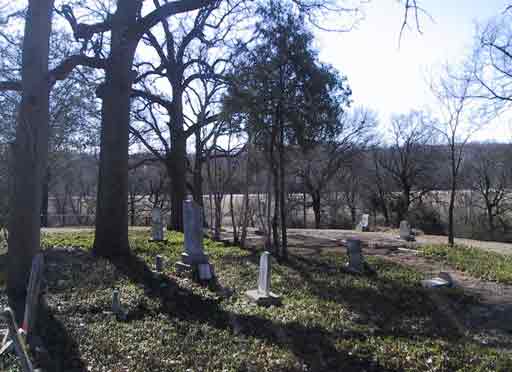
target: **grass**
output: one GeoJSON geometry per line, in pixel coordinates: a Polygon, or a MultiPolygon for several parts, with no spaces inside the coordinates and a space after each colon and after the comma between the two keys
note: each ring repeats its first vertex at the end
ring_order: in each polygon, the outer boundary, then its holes
{"type": "Polygon", "coordinates": [[[512,256],[508,256],[492,252],[488,252],[481,249],[456,245],[452,247],[445,245],[430,245],[420,247],[423,256],[428,257],[447,264],[461,271],[467,272],[473,276],[486,280],[507,284],[512,284],[512,256]]]}
{"type": "MultiPolygon", "coordinates": [[[[419,286],[420,274],[410,269],[388,262],[372,258],[367,259],[377,272],[377,276],[354,276],[343,272],[344,256],[333,254],[307,257],[292,255],[286,265],[273,262],[272,289],[283,296],[283,307],[262,308],[252,305],[244,297],[245,290],[257,287],[258,254],[206,240],[205,245],[222,288],[230,290],[216,290],[195,284],[190,280],[176,276],[174,265],[182,252],[183,238],[181,234],[167,233],[167,243],[148,242],[148,234],[144,232],[130,232],[130,247],[151,268],[155,254],[162,254],[166,260],[165,279],[158,283],[158,287],[145,285],[136,272],[90,256],[85,251],[92,246],[92,233],[49,234],[43,237],[44,246],[81,246],[76,250],[49,249],[47,254],[49,291],[47,297],[52,313],[45,322],[46,330],[45,340],[58,371],[152,371],[468,371],[512,371],[510,353],[476,342],[466,335],[460,335],[448,319],[441,314],[425,290],[419,286]],[[122,303],[128,313],[127,321],[118,321],[109,312],[112,287],[120,289],[122,303]]],[[[464,294],[448,290],[439,292],[441,296],[452,301],[465,302],[464,294]]],[[[18,371],[9,360],[0,360],[0,370],[18,371]]]]}

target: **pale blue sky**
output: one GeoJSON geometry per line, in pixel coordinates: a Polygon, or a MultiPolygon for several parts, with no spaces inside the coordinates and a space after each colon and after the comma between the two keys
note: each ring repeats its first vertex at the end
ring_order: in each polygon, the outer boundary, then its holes
{"type": "MultiPolygon", "coordinates": [[[[426,17],[421,18],[422,36],[413,29],[407,30],[404,34],[399,49],[398,44],[400,28],[403,18],[403,6],[396,0],[373,0],[365,8],[366,17],[356,29],[346,33],[333,33],[317,32],[317,45],[320,50],[320,59],[333,65],[347,76],[352,89],[355,104],[362,104],[377,111],[384,126],[392,113],[403,113],[413,108],[431,107],[435,110],[435,102],[428,88],[426,78],[431,70],[437,68],[444,63],[457,63],[470,48],[474,32],[475,21],[483,21],[503,11],[510,0],[425,0],[421,2],[433,17],[434,23],[426,17]]],[[[499,131],[495,123],[492,130],[484,130],[477,139],[511,140],[510,127],[503,119],[499,131]]]]}

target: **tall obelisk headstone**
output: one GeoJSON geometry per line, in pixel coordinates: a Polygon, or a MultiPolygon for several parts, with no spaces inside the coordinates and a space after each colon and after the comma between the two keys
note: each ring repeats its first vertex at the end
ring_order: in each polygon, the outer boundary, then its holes
{"type": "Polygon", "coordinates": [[[203,215],[201,207],[192,200],[188,199],[183,202],[184,237],[184,251],[182,254],[182,260],[176,264],[177,271],[192,270],[192,272],[197,272],[200,280],[209,280],[213,278],[213,271],[208,259],[208,256],[204,253],[203,246],[203,215]]]}

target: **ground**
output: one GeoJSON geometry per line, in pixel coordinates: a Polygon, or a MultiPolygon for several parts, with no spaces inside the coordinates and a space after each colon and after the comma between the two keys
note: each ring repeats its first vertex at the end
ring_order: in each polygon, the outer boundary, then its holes
{"type": "MultiPolygon", "coordinates": [[[[478,271],[470,275],[471,265],[464,263],[457,270],[448,263],[450,257],[407,243],[400,242],[393,233],[356,233],[352,231],[314,230],[290,230],[290,261],[281,263],[273,262],[272,290],[283,297],[282,307],[259,308],[245,299],[244,292],[256,287],[260,237],[251,233],[250,249],[244,250],[230,245],[206,241],[206,247],[218,278],[218,285],[202,286],[176,274],[174,266],[182,250],[183,238],[180,234],[167,234],[167,243],[148,243],[149,230],[139,229],[130,233],[130,245],[139,259],[113,263],[90,256],[89,251],[93,236],[91,231],[69,230],[64,233],[46,232],[44,239],[47,266],[49,314],[45,318],[45,340],[48,350],[48,369],[59,371],[400,371],[512,371],[512,337],[507,305],[511,303],[508,277],[500,276],[498,282],[486,281],[478,271]],[[358,276],[345,271],[345,251],[341,241],[356,235],[364,241],[364,255],[374,271],[358,276]],[[452,273],[459,287],[454,289],[426,290],[419,285],[421,280],[440,270],[452,273]],[[113,286],[119,289],[128,318],[119,320],[109,312],[113,286]],[[150,274],[156,253],[166,257],[165,276],[159,279],[150,274]]],[[[18,371],[11,358],[0,360],[0,369],[18,371]]]]}

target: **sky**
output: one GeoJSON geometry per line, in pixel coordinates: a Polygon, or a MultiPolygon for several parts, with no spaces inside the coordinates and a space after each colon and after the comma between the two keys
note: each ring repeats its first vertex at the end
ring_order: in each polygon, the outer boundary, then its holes
{"type": "MultiPolygon", "coordinates": [[[[373,0],[364,8],[365,17],[355,29],[345,33],[316,32],[317,42],[321,60],[331,64],[348,77],[349,83],[353,91],[353,100],[356,105],[363,105],[377,111],[384,131],[392,113],[405,113],[412,109],[429,107],[435,111],[435,100],[429,90],[428,80],[431,73],[446,63],[457,63],[470,50],[476,22],[482,22],[500,13],[511,2],[507,0],[422,0],[421,4],[433,18],[424,17],[420,19],[422,34],[413,29],[406,29],[399,46],[399,38],[403,17],[403,5],[396,0],[373,0]]],[[[510,123],[506,120],[502,119],[487,126],[476,135],[475,140],[511,141],[512,135],[510,123]]]]}

